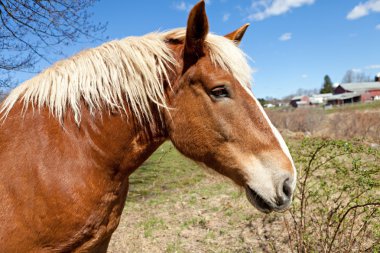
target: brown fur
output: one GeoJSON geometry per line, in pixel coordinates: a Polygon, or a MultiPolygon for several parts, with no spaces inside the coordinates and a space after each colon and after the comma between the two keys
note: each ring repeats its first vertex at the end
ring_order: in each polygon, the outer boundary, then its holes
{"type": "MultiPolygon", "coordinates": [[[[65,115],[63,126],[46,108],[34,113],[31,107],[22,115],[22,102],[16,104],[0,128],[0,252],[106,252],[112,233],[117,228],[128,190],[128,177],[136,169],[167,139],[171,140],[179,151],[190,158],[203,163],[230,178],[239,185],[244,186],[247,180],[247,174],[241,166],[241,162],[236,154],[259,154],[269,151],[276,155],[283,168],[290,170],[291,166],[290,162],[282,152],[279,144],[257,106],[238,82],[226,71],[216,68],[210,61],[206,52],[195,52],[191,50],[202,50],[201,44],[205,36],[194,29],[187,36],[186,43],[192,43],[191,47],[178,43],[168,42],[180,64],[171,75],[172,88],[166,85],[167,104],[171,110],[162,109],[163,120],[160,119],[157,107],[152,105],[152,111],[155,116],[154,126],[146,124],[144,128],[130,112],[128,117],[119,112],[112,113],[104,112],[93,115],[86,109],[86,105],[82,103],[81,122],[79,128],[69,110],[65,115]],[[210,90],[221,84],[225,85],[231,93],[231,98],[218,102],[210,96],[210,90]],[[190,53],[193,57],[187,58],[190,53]]],[[[206,21],[203,1],[195,6],[189,17],[189,26],[206,21]]],[[[202,29],[203,33],[208,33],[208,24],[206,29],[202,29]]]]}

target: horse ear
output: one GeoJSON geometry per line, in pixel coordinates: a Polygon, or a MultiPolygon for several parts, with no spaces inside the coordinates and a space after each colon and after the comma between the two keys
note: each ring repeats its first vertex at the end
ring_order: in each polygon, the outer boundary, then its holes
{"type": "Polygon", "coordinates": [[[197,62],[199,58],[205,55],[205,50],[204,46],[205,44],[205,40],[209,30],[208,19],[205,10],[205,2],[202,0],[194,6],[190,12],[187,23],[186,33],[186,37],[184,49],[184,69],[186,72],[186,69],[197,62]]]}
{"type": "Polygon", "coordinates": [[[239,45],[246,31],[250,24],[248,23],[246,24],[234,31],[224,36],[225,37],[229,39],[234,41],[237,45],[239,45]]]}

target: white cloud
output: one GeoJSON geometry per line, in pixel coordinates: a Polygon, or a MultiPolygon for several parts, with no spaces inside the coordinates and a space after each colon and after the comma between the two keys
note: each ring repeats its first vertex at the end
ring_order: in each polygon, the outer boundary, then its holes
{"type": "Polygon", "coordinates": [[[380,12],[380,0],[369,0],[363,3],[360,3],[353,8],[347,15],[346,18],[350,20],[354,20],[368,15],[372,12],[380,12]]]}
{"type": "Polygon", "coordinates": [[[182,2],[177,2],[173,4],[174,8],[177,10],[181,11],[185,11],[189,9],[188,3],[187,5],[184,1],[180,1],[182,2]]]}
{"type": "Polygon", "coordinates": [[[304,79],[307,79],[308,77],[308,75],[307,74],[303,74],[301,77],[304,79]]]}
{"type": "Polygon", "coordinates": [[[357,72],[356,73],[362,72],[362,69],[358,68],[354,68],[350,70],[353,72],[357,72]]]}
{"type": "Polygon", "coordinates": [[[356,19],[367,15],[369,14],[368,9],[363,5],[361,4],[353,8],[347,15],[346,18],[350,20],[356,19]]]}
{"type": "Polygon", "coordinates": [[[380,24],[379,24],[375,26],[375,29],[380,30],[380,24]]]}
{"type": "Polygon", "coordinates": [[[223,15],[223,21],[226,22],[228,21],[230,17],[230,13],[227,13],[223,15]]]}
{"type": "MultiPolygon", "coordinates": [[[[174,9],[181,11],[190,11],[194,5],[184,1],[180,1],[178,2],[179,1],[175,2],[171,5],[175,8],[174,9]]],[[[205,2],[208,6],[209,5],[211,4],[211,0],[205,0],[205,2]]]]}
{"type": "Polygon", "coordinates": [[[380,69],[380,64],[376,64],[374,65],[370,65],[365,67],[365,69],[380,69]]]}
{"type": "Polygon", "coordinates": [[[279,38],[280,41],[287,41],[291,39],[292,39],[292,33],[286,33],[282,34],[279,38]]]}
{"type": "Polygon", "coordinates": [[[267,18],[272,16],[276,16],[284,14],[288,12],[292,9],[294,8],[298,8],[304,5],[309,5],[313,4],[316,0],[259,0],[257,1],[253,1],[251,5],[250,12],[252,12],[248,17],[248,19],[253,20],[263,20],[267,18]]]}

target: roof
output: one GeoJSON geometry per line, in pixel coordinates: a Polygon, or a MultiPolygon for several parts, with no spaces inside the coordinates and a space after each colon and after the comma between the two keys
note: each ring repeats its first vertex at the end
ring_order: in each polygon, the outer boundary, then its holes
{"type": "Polygon", "coordinates": [[[311,98],[327,98],[333,95],[331,94],[333,93],[325,93],[323,94],[313,94],[311,98]]]}
{"type": "Polygon", "coordinates": [[[345,93],[334,95],[331,96],[327,98],[328,101],[337,100],[341,100],[350,99],[356,97],[361,96],[361,94],[357,92],[353,92],[351,93],[345,93]]]}
{"type": "Polygon", "coordinates": [[[300,100],[305,97],[308,97],[305,95],[299,95],[301,96],[296,96],[291,99],[292,101],[295,100],[300,100]]]}
{"type": "Polygon", "coordinates": [[[297,101],[296,104],[299,105],[307,105],[310,104],[306,101],[297,101]]]}
{"type": "Polygon", "coordinates": [[[349,91],[362,93],[367,91],[374,90],[380,90],[380,82],[361,82],[357,83],[343,83],[338,86],[338,87],[341,86],[344,90],[349,91]]]}
{"type": "Polygon", "coordinates": [[[311,97],[310,99],[310,103],[315,104],[321,104],[325,102],[323,101],[327,99],[326,97],[325,99],[322,97],[311,97]]]}

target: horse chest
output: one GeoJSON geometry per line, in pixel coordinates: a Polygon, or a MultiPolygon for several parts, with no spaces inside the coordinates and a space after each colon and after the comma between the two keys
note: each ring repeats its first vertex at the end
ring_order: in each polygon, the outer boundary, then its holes
{"type": "Polygon", "coordinates": [[[117,227],[118,226],[126,197],[128,189],[128,182],[126,181],[123,185],[123,189],[116,195],[112,194],[108,194],[103,197],[103,201],[100,206],[94,207],[94,211],[83,227],[78,232],[71,234],[74,236],[69,241],[69,245],[65,245],[64,249],[70,249],[69,252],[106,252],[112,234],[117,227]]]}

